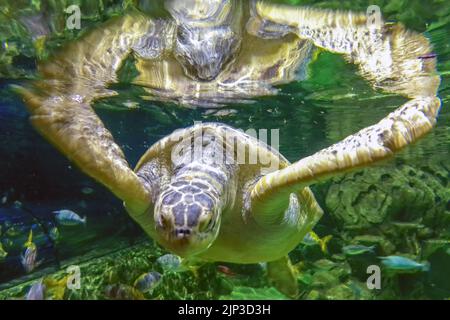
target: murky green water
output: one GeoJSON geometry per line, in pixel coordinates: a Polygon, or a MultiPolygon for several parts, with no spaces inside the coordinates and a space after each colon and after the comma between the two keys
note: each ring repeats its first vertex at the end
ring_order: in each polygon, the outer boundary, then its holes
{"type": "MultiPolygon", "coordinates": [[[[83,33],[135,6],[147,14],[163,17],[162,5],[151,1],[7,1],[0,9],[0,195],[0,239],[4,254],[0,250],[0,299],[21,298],[38,279],[62,279],[71,265],[80,266],[82,283],[80,290],[66,290],[61,296],[49,290],[46,298],[85,299],[111,298],[104,289],[113,285],[132,285],[142,273],[153,271],[163,274],[161,285],[143,296],[148,299],[287,298],[271,286],[266,277],[264,265],[207,264],[181,270],[167,271],[157,259],[167,252],[149,240],[125,212],[121,203],[102,186],[82,173],[31,128],[23,101],[11,89],[11,84],[23,84],[37,77],[36,61],[46,59],[61,46],[80,37],[83,33]],[[30,273],[26,273],[19,259],[31,228],[41,264],[30,273]],[[86,226],[58,226],[52,212],[63,208],[70,209],[87,218],[86,226]],[[79,4],[83,13],[81,30],[66,30],[65,25],[67,14],[63,10],[71,4],[79,4]],[[44,42],[36,40],[43,31],[48,33],[44,42]]],[[[299,1],[280,2],[324,8],[365,11],[369,4],[379,5],[386,19],[403,22],[408,28],[424,33],[431,41],[438,56],[438,70],[442,78],[439,94],[443,104],[436,128],[423,139],[400,152],[395,158],[372,167],[316,184],[312,188],[325,214],[314,230],[321,237],[332,236],[325,253],[314,241],[300,244],[290,255],[298,276],[299,299],[448,299],[450,295],[450,162],[450,110],[450,6],[444,1],[299,1]],[[392,273],[381,262],[379,257],[395,255],[430,264],[429,271],[392,273]],[[370,264],[382,266],[381,289],[369,290],[366,284],[370,264]],[[374,248],[365,252],[344,253],[343,247],[356,244],[374,248]]],[[[219,109],[185,108],[170,102],[148,101],[142,87],[130,84],[133,73],[123,70],[120,83],[111,86],[119,95],[97,101],[94,108],[124,152],[132,167],[152,144],[176,129],[192,125],[194,121],[222,122],[241,129],[279,129],[281,153],[293,162],[322,149],[379,120],[405,102],[404,98],[374,90],[357,72],[357,68],[336,54],[321,52],[309,66],[306,80],[280,86],[278,95],[259,98],[252,104],[230,103],[219,109]]],[[[139,298],[140,294],[131,292],[128,297],[139,298]]]]}

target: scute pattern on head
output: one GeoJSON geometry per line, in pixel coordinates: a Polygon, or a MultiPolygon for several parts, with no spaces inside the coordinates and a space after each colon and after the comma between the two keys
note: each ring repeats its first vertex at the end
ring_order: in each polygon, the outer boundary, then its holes
{"type": "Polygon", "coordinates": [[[214,209],[214,205],[220,201],[217,196],[217,192],[205,184],[194,180],[184,180],[180,181],[177,181],[168,185],[166,190],[162,194],[160,198],[162,203],[166,208],[171,207],[173,218],[176,226],[181,228],[186,227],[192,227],[196,225],[201,215],[206,215],[214,209]],[[202,189],[195,185],[202,185],[202,189]]]}

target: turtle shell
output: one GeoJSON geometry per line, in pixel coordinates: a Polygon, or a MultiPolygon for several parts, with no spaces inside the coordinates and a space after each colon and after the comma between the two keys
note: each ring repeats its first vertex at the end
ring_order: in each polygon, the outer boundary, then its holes
{"type": "Polygon", "coordinates": [[[231,154],[237,165],[230,165],[225,168],[228,174],[234,178],[227,182],[234,199],[228,199],[229,205],[222,213],[220,230],[218,236],[211,247],[200,255],[202,259],[216,261],[224,261],[240,263],[251,263],[275,260],[284,256],[298,244],[304,235],[319,218],[320,214],[311,213],[305,204],[314,200],[309,189],[305,188],[295,195],[291,196],[288,210],[292,210],[293,221],[271,227],[261,226],[253,220],[246,207],[252,187],[262,175],[287,167],[289,163],[280,153],[263,142],[244,132],[222,124],[214,123],[201,123],[188,128],[178,130],[162,139],[152,146],[143,156],[138,163],[135,169],[136,174],[150,184],[155,199],[164,191],[182,165],[172,158],[174,150],[179,150],[180,142],[195,137],[208,135],[216,137],[215,141],[225,141],[227,146],[232,145],[227,154],[231,154]],[[243,162],[239,160],[239,149],[245,158],[243,162]],[[301,220],[304,228],[300,230],[297,222],[301,220]],[[242,233],[246,237],[239,237],[242,233]],[[251,161],[252,157],[257,161],[251,161]]]}

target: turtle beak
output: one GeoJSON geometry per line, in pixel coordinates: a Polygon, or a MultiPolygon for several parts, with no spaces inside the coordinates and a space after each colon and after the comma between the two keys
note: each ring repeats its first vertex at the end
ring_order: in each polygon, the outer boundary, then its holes
{"type": "Polygon", "coordinates": [[[170,222],[170,215],[166,215],[162,214],[160,220],[156,224],[156,229],[158,236],[158,242],[163,246],[169,250],[182,257],[195,254],[202,250],[195,245],[194,237],[193,233],[191,229],[186,227],[179,227],[170,222]]]}
{"type": "MultiPolygon", "coordinates": [[[[200,254],[210,247],[217,236],[218,232],[218,227],[214,232],[208,233],[208,236],[205,236],[194,229],[186,226],[177,226],[177,225],[165,222],[168,217],[159,219],[156,224],[156,241],[162,246],[181,257],[186,257],[200,254]]],[[[160,216],[164,217],[164,215],[160,216]]]]}
{"type": "Polygon", "coordinates": [[[163,233],[158,242],[170,251],[181,257],[185,257],[195,255],[205,250],[205,248],[196,245],[192,235],[186,231],[184,231],[181,233],[176,231],[168,234],[167,233],[163,233]]]}
{"type": "Polygon", "coordinates": [[[227,27],[201,28],[190,28],[187,26],[180,26],[178,27],[175,51],[175,56],[182,66],[186,74],[193,79],[201,81],[211,81],[217,78],[221,72],[225,69],[226,65],[233,60],[240,46],[240,41],[237,35],[227,27]]]}
{"type": "Polygon", "coordinates": [[[199,80],[206,81],[211,81],[215,79],[219,74],[222,70],[222,66],[224,65],[223,61],[222,61],[214,60],[216,61],[211,61],[210,63],[203,66],[201,66],[196,69],[197,73],[197,77],[199,80]]]}

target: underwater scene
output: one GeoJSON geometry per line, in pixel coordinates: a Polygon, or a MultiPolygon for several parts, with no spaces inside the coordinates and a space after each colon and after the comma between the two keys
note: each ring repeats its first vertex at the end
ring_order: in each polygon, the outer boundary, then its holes
{"type": "Polygon", "coordinates": [[[0,14],[0,300],[449,300],[450,296],[450,5],[448,1],[391,0],[355,1],[285,0],[265,1],[213,0],[2,0],[0,14]]]}

